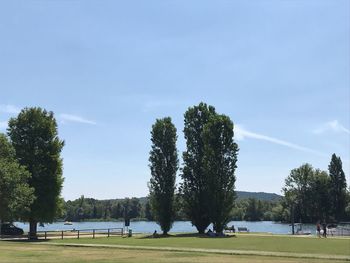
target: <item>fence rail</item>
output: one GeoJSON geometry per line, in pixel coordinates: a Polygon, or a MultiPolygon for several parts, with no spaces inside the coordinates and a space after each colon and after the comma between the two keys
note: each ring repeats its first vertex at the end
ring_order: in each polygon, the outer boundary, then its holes
{"type": "Polygon", "coordinates": [[[93,238],[98,237],[102,237],[123,236],[124,234],[123,228],[108,228],[104,229],[80,229],[78,230],[74,229],[70,230],[48,231],[38,231],[37,233],[37,237],[40,238],[46,239],[51,238],[58,238],[63,239],[66,237],[72,238],[76,237],[78,239],[83,236],[89,236],[93,238]]]}
{"type": "MultiPolygon", "coordinates": [[[[63,230],[53,230],[41,231],[37,231],[37,238],[40,239],[58,238],[62,239],[67,238],[75,238],[79,239],[81,237],[90,237],[94,238],[99,237],[107,237],[120,236],[124,236],[124,229],[122,228],[107,228],[103,229],[81,229],[75,230],[77,229],[63,230]]],[[[0,239],[24,239],[29,238],[29,233],[25,235],[0,235],[0,239]]]]}

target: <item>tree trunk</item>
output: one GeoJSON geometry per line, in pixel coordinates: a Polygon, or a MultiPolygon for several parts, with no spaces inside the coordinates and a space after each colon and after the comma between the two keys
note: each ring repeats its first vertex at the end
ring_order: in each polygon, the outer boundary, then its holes
{"type": "Polygon", "coordinates": [[[30,240],[34,240],[38,239],[37,236],[37,222],[34,220],[30,220],[29,224],[30,224],[29,234],[29,238],[30,240]]]}
{"type": "Polygon", "coordinates": [[[294,205],[292,202],[291,207],[291,219],[292,231],[292,235],[296,234],[295,233],[294,224],[294,205]]]}
{"type": "Polygon", "coordinates": [[[205,227],[205,224],[198,223],[196,224],[195,225],[199,234],[204,234],[206,229],[207,228],[209,224],[208,223],[205,227]]]}

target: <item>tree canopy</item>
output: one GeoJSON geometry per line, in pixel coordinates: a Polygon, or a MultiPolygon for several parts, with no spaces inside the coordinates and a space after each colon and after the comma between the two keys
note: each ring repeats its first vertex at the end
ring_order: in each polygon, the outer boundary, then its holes
{"type": "Polygon", "coordinates": [[[186,150],[183,154],[183,166],[181,175],[182,179],[181,188],[180,190],[183,197],[183,204],[185,213],[192,223],[197,229],[199,233],[203,233],[210,223],[210,217],[209,212],[210,208],[208,192],[208,183],[205,176],[204,157],[204,144],[203,131],[211,116],[216,115],[215,108],[204,103],[201,103],[197,106],[191,107],[184,113],[184,130],[183,130],[186,141],[186,150]]]}
{"type": "Polygon", "coordinates": [[[60,196],[63,182],[62,171],[62,159],[60,156],[64,143],[58,136],[57,125],[53,112],[49,112],[38,107],[26,108],[22,110],[16,118],[11,118],[9,122],[8,134],[14,147],[17,159],[21,165],[25,166],[30,174],[28,181],[29,185],[34,189],[34,193],[35,199],[31,206],[27,219],[30,223],[30,231],[33,236],[36,236],[36,227],[38,222],[52,222],[61,210],[63,202],[60,196]]]}
{"type": "Polygon", "coordinates": [[[331,161],[329,165],[330,187],[330,193],[331,193],[330,197],[332,209],[336,220],[341,220],[344,218],[346,205],[346,196],[347,188],[346,190],[347,185],[346,181],[345,174],[342,168],[342,162],[340,158],[333,154],[331,158],[331,161]]]}
{"type": "Polygon", "coordinates": [[[33,188],[29,187],[27,181],[30,175],[23,166],[19,165],[15,158],[15,151],[5,135],[0,133],[0,223],[4,221],[14,221],[23,218],[29,212],[29,208],[34,199],[33,192],[33,188]]]}
{"type": "Polygon", "coordinates": [[[150,202],[153,212],[154,217],[160,226],[164,234],[167,234],[171,227],[174,220],[175,183],[176,179],[176,175],[178,168],[178,160],[176,144],[177,136],[175,127],[172,123],[170,117],[158,119],[152,127],[151,135],[152,147],[149,158],[151,173],[151,178],[149,183],[150,195],[150,202]]]}
{"type": "Polygon", "coordinates": [[[231,211],[234,205],[235,195],[234,191],[236,178],[234,174],[236,167],[238,148],[237,144],[233,140],[233,124],[229,117],[222,115],[212,115],[204,128],[203,134],[204,144],[204,172],[207,183],[209,201],[208,202],[210,206],[209,215],[210,220],[213,224],[213,228],[217,233],[221,233],[226,225],[231,219],[231,211]]]}

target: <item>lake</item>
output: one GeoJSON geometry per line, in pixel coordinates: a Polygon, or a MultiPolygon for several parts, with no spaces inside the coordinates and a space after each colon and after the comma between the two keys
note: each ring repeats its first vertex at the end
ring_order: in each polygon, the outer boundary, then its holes
{"type": "MultiPolygon", "coordinates": [[[[250,232],[266,232],[276,234],[291,234],[291,226],[288,224],[284,224],[271,221],[247,222],[249,221],[233,221],[229,223],[228,222],[228,226],[234,225],[236,229],[239,227],[247,227],[250,232]]],[[[42,227],[38,226],[38,231],[57,230],[70,230],[74,229],[78,230],[83,229],[93,229],[118,228],[123,227],[123,222],[116,222],[75,222],[71,225],[66,225],[62,222],[57,222],[50,224],[46,224],[42,227]]],[[[130,222],[130,227],[134,232],[141,233],[153,233],[155,229],[159,234],[161,231],[160,227],[156,223],[152,221],[139,221],[135,222],[130,222]]],[[[188,221],[175,221],[170,232],[197,232],[195,227],[188,221]]],[[[314,234],[316,230],[314,225],[310,224],[303,225],[303,230],[308,230],[314,234]]],[[[27,223],[16,222],[15,225],[24,229],[24,231],[29,231],[29,224],[27,223]]],[[[210,225],[209,228],[213,228],[210,225]]]]}

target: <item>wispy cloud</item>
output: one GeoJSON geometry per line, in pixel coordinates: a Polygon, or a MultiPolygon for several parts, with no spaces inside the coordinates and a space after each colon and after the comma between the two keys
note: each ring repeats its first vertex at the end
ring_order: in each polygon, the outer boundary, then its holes
{"type": "Polygon", "coordinates": [[[350,130],[345,127],[337,120],[333,120],[325,123],[318,128],[312,131],[316,134],[320,134],[324,133],[329,132],[343,133],[350,134],[350,130]]]}
{"type": "Polygon", "coordinates": [[[7,128],[8,124],[6,121],[0,121],[0,130],[5,130],[7,128]]]}
{"type": "Polygon", "coordinates": [[[235,125],[235,137],[239,140],[244,140],[245,138],[249,138],[266,141],[276,144],[280,145],[297,150],[312,153],[323,156],[325,156],[326,155],[315,150],[302,146],[283,140],[282,140],[272,137],[260,134],[247,130],[242,126],[240,125],[235,125]]]}
{"type": "Polygon", "coordinates": [[[96,122],[82,117],[80,116],[69,114],[60,114],[59,116],[60,120],[64,123],[65,122],[74,122],[86,124],[94,125],[98,124],[96,122]]]}
{"type": "Polygon", "coordinates": [[[2,112],[10,114],[18,114],[20,112],[20,108],[19,108],[16,106],[8,104],[4,105],[5,104],[0,104],[0,112],[2,112]]]}

